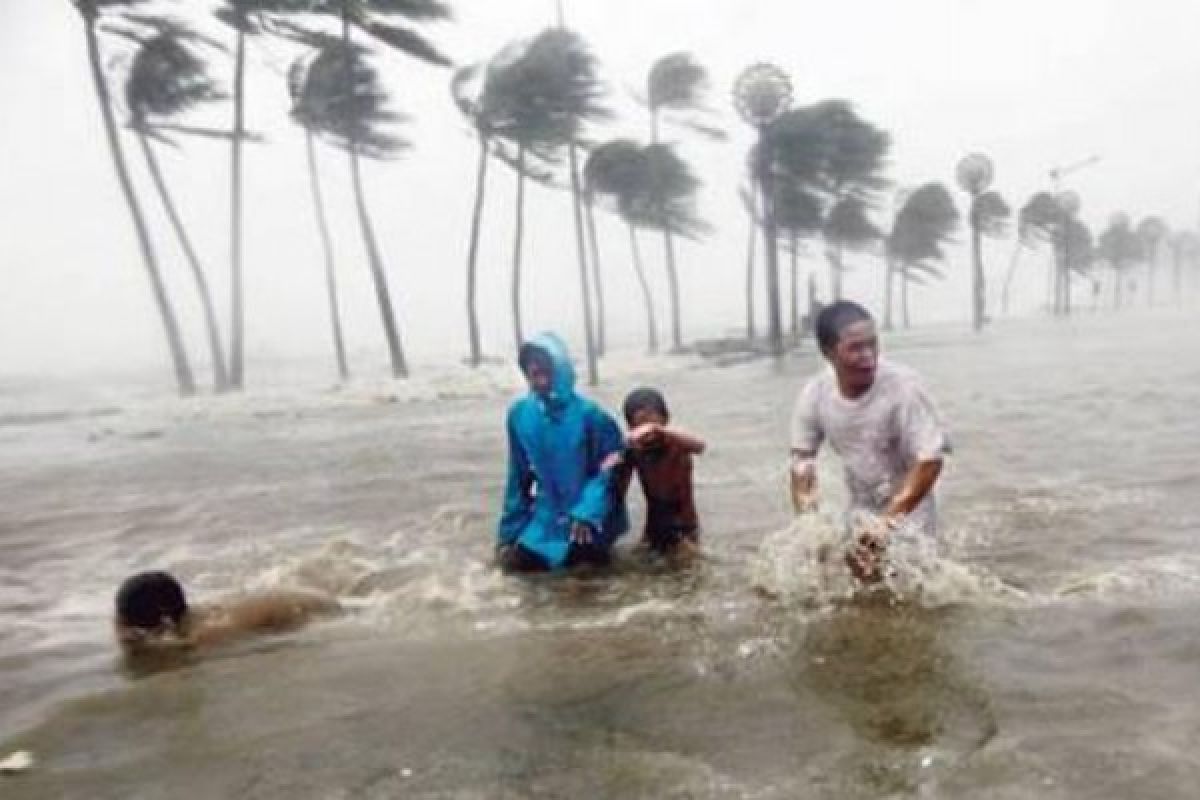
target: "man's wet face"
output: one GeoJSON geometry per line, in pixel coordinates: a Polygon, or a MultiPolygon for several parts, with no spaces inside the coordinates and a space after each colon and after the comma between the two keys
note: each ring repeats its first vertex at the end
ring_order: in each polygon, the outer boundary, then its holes
{"type": "Polygon", "coordinates": [[[553,375],[551,366],[547,360],[542,358],[530,358],[525,367],[525,374],[530,390],[540,395],[546,395],[551,391],[553,375]]]}
{"type": "Polygon", "coordinates": [[[841,329],[836,346],[830,355],[830,359],[839,377],[839,382],[844,388],[854,391],[864,391],[872,385],[878,363],[879,343],[874,322],[868,319],[850,324],[841,329]]]}

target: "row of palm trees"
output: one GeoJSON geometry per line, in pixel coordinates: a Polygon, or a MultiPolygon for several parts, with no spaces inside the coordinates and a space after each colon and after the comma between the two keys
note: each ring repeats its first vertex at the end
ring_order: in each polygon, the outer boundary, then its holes
{"type": "Polygon", "coordinates": [[[134,51],[123,81],[128,127],[137,137],[156,191],[191,270],[203,306],[216,392],[244,386],[243,215],[242,188],[243,143],[254,138],[245,128],[247,37],[274,35],[304,46],[305,52],[289,72],[293,119],[306,130],[310,176],[326,261],[333,332],[340,376],[348,375],[337,302],[335,274],[316,161],[313,137],[332,143],[347,154],[358,217],[395,378],[407,375],[407,368],[385,268],[362,185],[360,158],[389,158],[405,145],[389,128],[399,117],[388,109],[388,94],[371,59],[375,47],[395,51],[432,64],[449,65],[449,60],[408,23],[448,19],[449,7],[436,0],[225,0],[217,5],[216,18],[234,32],[232,118],[229,130],[195,128],[179,123],[181,117],[201,106],[226,98],[210,74],[211,57],[228,55],[228,48],[189,23],[161,13],[139,13],[142,0],[72,0],[83,24],[91,74],[116,175],[134,226],[143,262],[164,329],[179,392],[186,396],[196,392],[196,383],[141,198],[130,173],[107,74],[104,42],[131,42],[134,51]],[[206,275],[156,159],[154,144],[175,145],[177,136],[216,136],[230,142],[230,347],[227,361],[206,275]],[[356,40],[365,35],[370,48],[356,40]],[[337,32],[326,31],[332,20],[337,32]]]}
{"type": "MultiPolygon", "coordinates": [[[[765,144],[774,148],[775,163],[770,181],[780,244],[791,254],[791,330],[794,338],[801,334],[796,259],[805,239],[822,239],[830,271],[828,287],[830,300],[842,299],[841,278],[848,267],[843,253],[853,251],[878,256],[883,265],[883,325],[893,328],[897,300],[904,327],[910,325],[908,287],[945,279],[946,245],[954,240],[963,221],[950,190],[937,181],[897,192],[890,226],[882,230],[873,223],[867,210],[881,205],[882,168],[888,142],[839,101],[831,102],[784,114],[771,124],[765,144]],[[821,154],[839,153],[839,146],[849,149],[857,175],[841,166],[836,157],[823,162],[821,154]],[[838,194],[850,186],[850,195],[838,194]]],[[[1072,313],[1072,280],[1084,280],[1093,288],[1093,304],[1098,303],[1103,270],[1112,271],[1113,308],[1121,308],[1124,287],[1135,286],[1139,269],[1145,274],[1147,303],[1156,304],[1156,276],[1165,261],[1169,261],[1174,302],[1182,300],[1186,274],[1200,274],[1200,234],[1188,228],[1172,232],[1159,216],[1147,216],[1134,227],[1128,214],[1118,211],[1098,238],[1078,217],[1079,199],[1070,192],[1055,194],[1043,191],[1033,194],[1018,211],[1014,252],[1004,277],[1000,302],[1002,313],[1008,314],[1010,293],[1021,254],[1048,247],[1053,257],[1046,305],[1058,316],[1072,313]]],[[[992,165],[980,156],[968,156],[959,169],[958,182],[967,195],[966,221],[971,235],[971,313],[974,329],[981,329],[989,317],[981,239],[1005,237],[1012,212],[1003,195],[989,188],[992,165]]],[[[755,337],[755,249],[762,220],[758,198],[743,188],[743,201],[752,223],[747,256],[747,331],[755,337]]],[[[813,274],[808,275],[809,313],[816,305],[813,274]]]]}
{"type": "Polygon", "coordinates": [[[674,243],[675,236],[695,238],[709,229],[695,212],[695,196],[700,183],[674,146],[661,141],[661,131],[669,125],[719,139],[724,134],[706,122],[707,71],[687,53],[673,53],[658,60],[649,70],[643,102],[649,129],[648,144],[624,137],[595,142],[588,129],[613,119],[593,56],[582,38],[566,29],[552,28],[527,41],[512,42],[490,60],[458,69],[450,83],[453,100],[477,136],[479,155],[467,258],[467,309],[470,364],[479,364],[484,357],[476,309],[477,259],[489,164],[496,159],[517,174],[510,300],[514,343],[523,340],[521,277],[525,235],[524,214],[527,181],[555,190],[569,186],[575,217],[589,376],[595,376],[595,362],[607,349],[606,310],[596,209],[613,212],[628,228],[632,257],[646,312],[648,350],[658,352],[658,326],[639,245],[639,229],[653,229],[662,236],[671,314],[671,349],[683,349],[679,280],[674,243]],[[586,151],[580,171],[579,151],[586,151]]]}
{"type": "MultiPolygon", "coordinates": [[[[287,74],[292,119],[302,130],[316,227],[323,255],[333,349],[340,379],[350,377],[339,307],[336,262],[320,168],[321,142],[343,152],[348,161],[356,213],[394,378],[408,373],[392,289],[362,181],[362,159],[392,159],[406,147],[375,57],[390,50],[442,67],[451,62],[411,25],[446,19],[451,11],[441,0],[222,0],[216,17],[233,32],[232,48],[190,23],[159,13],[139,13],[142,0],[73,0],[84,24],[92,76],[118,181],[130,212],[182,395],[196,392],[195,381],[139,194],[129,172],[101,45],[115,43],[133,47],[123,76],[126,125],[140,146],[154,190],[189,268],[202,307],[216,392],[244,385],[243,221],[242,182],[243,144],[257,138],[246,129],[246,39],[265,35],[285,40],[300,51],[287,74]],[[156,148],[195,136],[216,137],[230,144],[229,261],[231,285],[229,347],[226,351],[205,269],[157,161],[156,148]],[[232,118],[228,129],[208,129],[184,124],[193,111],[231,98],[232,118]],[[219,59],[232,60],[232,98],[222,90],[210,72],[219,59]]],[[[685,348],[676,239],[698,239],[712,229],[697,213],[698,176],[665,132],[723,140],[725,133],[712,123],[707,70],[688,53],[671,53],[651,65],[640,102],[646,139],[603,135],[616,119],[595,57],[582,37],[560,25],[508,45],[490,58],[455,70],[450,81],[451,97],[478,141],[478,160],[466,258],[466,312],[470,364],[485,360],[477,306],[479,246],[490,168],[496,161],[516,174],[510,301],[513,342],[523,341],[522,288],[526,195],[531,187],[562,193],[572,204],[589,383],[598,381],[598,362],[607,349],[606,309],[597,211],[612,214],[621,222],[645,311],[647,350],[659,351],[659,327],[642,249],[644,231],[661,238],[670,313],[670,350],[685,348]]],[[[829,299],[840,299],[851,253],[878,255],[884,267],[884,325],[891,328],[898,304],[902,324],[909,325],[909,286],[943,278],[945,249],[964,221],[947,186],[934,181],[896,194],[889,225],[876,224],[877,210],[885,204],[890,137],[839,99],[784,111],[765,125],[747,160],[748,181],[740,191],[751,225],[745,275],[747,339],[756,339],[756,249],[765,228],[790,257],[790,321],[793,338],[802,333],[800,256],[819,241],[827,264],[829,299]]],[[[1166,248],[1172,253],[1176,288],[1200,256],[1194,232],[1169,233],[1157,217],[1134,226],[1121,216],[1096,240],[1063,197],[1038,192],[1017,214],[1017,244],[1003,284],[1004,311],[1021,254],[1048,244],[1056,255],[1051,302],[1057,313],[1069,313],[1071,275],[1093,276],[1102,263],[1120,275],[1117,292],[1137,265],[1156,265],[1166,248]]],[[[990,185],[991,163],[972,156],[959,168],[958,183],[968,196],[967,215],[973,257],[972,317],[977,330],[988,316],[981,238],[1003,236],[1011,209],[990,185]]],[[[816,302],[815,275],[807,275],[809,315],[816,302]]],[[[769,281],[771,309],[779,309],[778,282],[769,281]]]]}

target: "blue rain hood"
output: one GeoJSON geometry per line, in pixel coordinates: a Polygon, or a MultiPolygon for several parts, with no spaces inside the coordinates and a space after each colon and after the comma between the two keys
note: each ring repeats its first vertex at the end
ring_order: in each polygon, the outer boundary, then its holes
{"type": "Polygon", "coordinates": [[[520,348],[519,361],[523,368],[530,351],[538,351],[550,360],[552,369],[552,381],[551,390],[548,396],[540,398],[547,410],[567,405],[575,396],[576,374],[565,343],[555,333],[543,332],[532,338],[520,348]]]}
{"type": "Polygon", "coordinates": [[[509,454],[504,506],[497,533],[500,544],[519,544],[539,556],[553,569],[561,568],[567,562],[572,521],[584,522],[592,527],[595,543],[608,548],[630,527],[624,501],[616,496],[611,469],[602,467],[623,449],[623,438],[614,418],[589,399],[575,393],[575,372],[565,344],[553,333],[542,333],[521,347],[519,360],[523,364],[531,349],[545,354],[552,364],[551,390],[544,397],[531,391],[510,405],[506,422],[509,454]]]}

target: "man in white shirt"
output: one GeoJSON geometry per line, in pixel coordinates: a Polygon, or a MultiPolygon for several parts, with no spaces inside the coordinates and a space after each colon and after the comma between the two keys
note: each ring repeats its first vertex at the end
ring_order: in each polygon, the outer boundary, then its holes
{"type": "Polygon", "coordinates": [[[855,550],[846,557],[855,574],[865,580],[879,579],[878,558],[891,531],[901,523],[933,535],[937,526],[933,490],[950,447],[939,413],[913,370],[880,358],[878,337],[871,314],[854,302],[840,301],[824,308],[816,319],[816,338],[830,368],[809,380],[798,397],[792,421],[790,482],[793,504],[797,513],[813,512],[817,508],[816,453],[826,440],[843,462],[851,509],[863,509],[879,515],[883,524],[861,534],[855,550]]]}

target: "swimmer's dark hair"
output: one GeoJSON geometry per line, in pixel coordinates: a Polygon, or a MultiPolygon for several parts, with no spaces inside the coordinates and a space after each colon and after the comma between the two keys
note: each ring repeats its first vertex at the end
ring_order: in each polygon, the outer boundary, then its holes
{"type": "Polygon", "coordinates": [[[633,416],[637,411],[648,408],[661,414],[665,421],[669,421],[669,412],[663,395],[656,389],[648,387],[643,387],[632,390],[626,397],[623,404],[623,414],[628,425],[633,426],[633,416]]]}
{"type": "Polygon", "coordinates": [[[161,627],[164,617],[178,626],[188,609],[187,602],[182,588],[178,581],[168,573],[159,571],[137,573],[125,580],[116,594],[116,615],[119,623],[134,628],[153,630],[161,627]]]}
{"type": "Polygon", "coordinates": [[[835,349],[842,331],[848,326],[864,320],[869,321],[873,319],[869,312],[859,304],[851,301],[842,300],[833,303],[823,308],[816,317],[815,326],[815,333],[820,350],[827,355],[835,349]]]}

